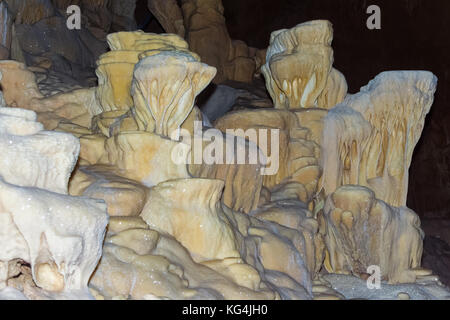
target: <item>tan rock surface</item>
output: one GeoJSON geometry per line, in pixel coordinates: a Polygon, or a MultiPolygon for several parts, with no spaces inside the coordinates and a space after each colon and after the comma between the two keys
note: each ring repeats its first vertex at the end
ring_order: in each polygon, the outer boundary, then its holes
{"type": "Polygon", "coordinates": [[[346,97],[348,88],[345,76],[340,72],[334,68],[332,68],[327,80],[327,82],[324,89],[318,98],[317,102],[318,108],[330,109],[343,101],[346,97]]]}
{"type": "Polygon", "coordinates": [[[228,114],[216,121],[215,126],[222,131],[241,129],[240,136],[256,143],[266,157],[275,156],[277,151],[279,165],[277,170],[272,174],[263,176],[263,186],[272,191],[280,184],[292,182],[297,182],[297,195],[298,199],[305,202],[309,202],[315,193],[320,176],[319,157],[319,145],[310,140],[310,130],[306,128],[302,128],[299,124],[295,113],[279,110],[262,110],[241,111],[228,114]],[[251,135],[246,135],[248,129],[266,129],[266,131],[257,131],[255,138],[251,135]],[[278,138],[274,136],[276,141],[271,141],[272,130],[278,130],[278,138]],[[267,145],[260,143],[267,140],[267,145]],[[270,149],[274,146],[274,150],[270,149]]]}
{"type": "Polygon", "coordinates": [[[331,45],[333,33],[331,23],[325,20],[316,20],[297,25],[291,29],[285,29],[276,31],[271,34],[270,44],[266,56],[266,64],[261,68],[266,80],[266,85],[276,108],[289,109],[317,107],[317,100],[326,86],[333,62],[333,52],[331,45]]]}
{"type": "Polygon", "coordinates": [[[186,178],[190,177],[187,166],[187,160],[181,164],[175,163],[172,159],[172,155],[178,143],[169,139],[148,132],[134,131],[130,131],[121,133],[108,139],[105,148],[106,152],[102,159],[100,159],[99,164],[114,165],[117,169],[116,174],[139,182],[149,187],[168,180],[186,178]],[[160,165],[164,162],[164,166],[160,165]]]}
{"type": "Polygon", "coordinates": [[[216,73],[216,69],[198,62],[191,56],[173,51],[171,52],[165,52],[151,56],[145,58],[139,62],[134,73],[132,92],[135,105],[135,110],[136,118],[140,130],[151,132],[165,136],[170,137],[175,130],[179,129],[191,112],[194,105],[194,99],[209,83],[216,73]]]}
{"type": "Polygon", "coordinates": [[[164,182],[154,187],[150,190],[148,202],[144,208],[141,216],[151,228],[167,233],[175,237],[185,247],[189,250],[195,261],[200,262],[210,260],[220,260],[240,257],[231,226],[220,207],[220,200],[224,183],[219,180],[195,179],[186,179],[164,182]]]}
{"type": "Polygon", "coordinates": [[[219,83],[228,79],[233,80],[247,82],[251,82],[256,68],[254,56],[250,56],[248,46],[241,41],[237,42],[233,42],[228,33],[225,22],[223,5],[221,0],[212,0],[208,1],[196,0],[183,0],[181,6],[183,14],[187,40],[191,50],[199,54],[204,62],[218,69],[214,82],[219,83]]]}
{"type": "Polygon", "coordinates": [[[382,201],[375,198],[375,193],[366,187],[348,185],[341,187],[327,199],[324,210],[324,215],[326,222],[326,230],[325,241],[328,253],[324,265],[328,272],[360,275],[366,273],[369,266],[374,265],[379,266],[383,278],[391,283],[415,282],[417,274],[412,270],[420,265],[422,252],[423,232],[420,228],[420,221],[417,215],[411,210],[404,207],[400,208],[391,207],[382,201]]]}

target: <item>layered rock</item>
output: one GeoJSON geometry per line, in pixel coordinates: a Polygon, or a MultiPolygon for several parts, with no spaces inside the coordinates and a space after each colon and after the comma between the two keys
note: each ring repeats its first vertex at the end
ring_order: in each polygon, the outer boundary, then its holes
{"type": "Polygon", "coordinates": [[[215,126],[224,132],[230,131],[242,138],[248,139],[258,145],[266,158],[272,159],[273,163],[267,161],[266,168],[272,168],[270,173],[263,177],[263,186],[272,191],[277,191],[281,199],[282,187],[291,188],[291,196],[307,203],[313,198],[320,177],[319,156],[319,146],[311,140],[310,130],[299,125],[296,115],[292,112],[279,110],[258,110],[256,111],[241,111],[229,114],[217,120],[215,126]]]}

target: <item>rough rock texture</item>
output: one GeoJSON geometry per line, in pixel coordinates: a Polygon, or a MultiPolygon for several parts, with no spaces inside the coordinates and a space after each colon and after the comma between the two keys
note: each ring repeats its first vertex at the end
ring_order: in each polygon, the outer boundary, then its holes
{"type": "Polygon", "coordinates": [[[423,71],[383,72],[373,80],[357,94],[348,96],[342,104],[330,111],[325,121],[323,147],[324,145],[324,190],[328,195],[341,185],[350,184],[356,184],[369,187],[375,191],[377,198],[395,206],[406,206],[408,183],[408,172],[413,152],[423,130],[424,122],[433,102],[437,79],[432,73],[423,71]]]}
{"type": "MultiPolygon", "coordinates": [[[[289,185],[291,190],[291,194],[295,194],[297,199],[307,203],[312,199],[317,188],[317,184],[320,176],[319,159],[319,147],[315,142],[310,139],[310,130],[306,128],[302,128],[298,122],[296,115],[292,112],[279,110],[257,110],[253,111],[240,111],[226,115],[215,122],[215,126],[224,132],[228,130],[234,130],[234,133],[257,144],[266,157],[274,157],[278,162],[278,167],[273,167],[277,170],[273,173],[263,177],[263,186],[272,191],[279,190],[285,186],[289,185]],[[265,129],[262,131],[254,131],[255,134],[251,134],[252,130],[248,131],[250,129],[256,130],[265,129]],[[278,137],[271,134],[278,132],[278,137]],[[274,142],[270,141],[274,138],[274,142]]],[[[269,169],[272,164],[268,163],[269,169]]]]}
{"type": "Polygon", "coordinates": [[[324,217],[326,225],[325,238],[327,249],[327,255],[324,265],[328,272],[360,275],[367,272],[369,266],[375,265],[380,267],[382,277],[392,283],[400,283],[415,282],[416,274],[413,269],[420,267],[423,246],[423,232],[420,228],[420,220],[414,212],[404,207],[400,208],[391,207],[382,201],[375,198],[375,194],[369,189],[359,186],[345,186],[340,188],[328,198],[324,208],[324,217]]]}
{"type": "Polygon", "coordinates": [[[181,126],[191,112],[194,105],[195,98],[209,83],[216,73],[216,69],[209,66],[198,62],[192,56],[185,54],[173,52],[163,53],[143,58],[136,67],[134,74],[132,91],[135,104],[134,110],[139,129],[143,131],[153,132],[162,136],[171,137],[181,126]]]}
{"type": "MultiPolygon", "coordinates": [[[[333,52],[331,44],[333,34],[331,22],[323,20],[318,20],[301,24],[291,29],[274,31],[271,35],[270,45],[267,51],[266,64],[261,68],[266,80],[266,85],[276,108],[289,109],[316,107],[318,98],[326,86],[333,62],[333,52]]],[[[330,84],[328,90],[332,89],[330,84]]]]}
{"type": "Polygon", "coordinates": [[[0,44],[0,60],[8,59],[10,55],[12,39],[12,31],[13,21],[12,16],[9,10],[8,5],[4,0],[0,4],[0,44]]]}
{"type": "Polygon", "coordinates": [[[178,5],[176,0],[148,0],[148,5],[149,9],[152,13],[158,20],[163,27],[166,32],[176,34],[184,38],[185,34],[185,30],[183,17],[181,8],[178,5]]]}
{"type": "Polygon", "coordinates": [[[43,127],[41,123],[36,122],[36,114],[32,111],[20,109],[0,107],[0,146],[3,151],[0,160],[0,174],[4,180],[14,185],[40,188],[63,194],[68,194],[67,186],[70,175],[76,163],[79,150],[79,143],[76,138],[68,134],[43,131],[43,127]]]}
{"type": "MultiPolygon", "coordinates": [[[[4,209],[1,237],[20,240],[5,241],[5,259],[1,258],[0,271],[6,289],[0,290],[0,297],[37,299],[66,298],[78,293],[78,297],[91,297],[85,287],[90,276],[89,293],[96,299],[338,299],[354,298],[340,280],[327,282],[325,274],[331,272],[367,278],[367,266],[379,264],[384,279],[391,283],[409,283],[403,292],[397,292],[398,287],[382,290],[383,296],[400,298],[445,297],[447,292],[432,271],[420,268],[423,234],[417,214],[397,203],[406,195],[405,181],[411,154],[433,99],[436,78],[429,72],[398,72],[381,74],[357,95],[348,95],[345,77],[333,67],[331,23],[324,21],[314,21],[274,33],[267,55],[266,78],[275,106],[251,89],[239,89],[239,95],[253,102],[242,103],[235,97],[234,112],[224,115],[211,124],[195,104],[195,99],[214,77],[216,69],[207,65],[178,34],[148,34],[138,31],[102,34],[103,30],[128,27],[134,2],[100,1],[80,2],[86,15],[97,22],[87,30],[107,40],[111,50],[97,59],[98,87],[70,89],[72,82],[58,78],[61,93],[48,97],[42,89],[54,92],[39,68],[8,61],[0,61],[4,98],[0,103],[9,107],[0,109],[0,137],[4,137],[4,150],[16,150],[15,141],[29,141],[27,157],[6,152],[0,160],[5,162],[0,173],[0,205],[4,209]],[[30,171],[13,172],[12,156],[24,161],[37,156],[43,162],[34,161],[30,171]],[[34,141],[40,136],[67,137],[48,150],[34,141]],[[363,180],[360,174],[381,172],[376,178],[363,180]],[[80,272],[67,275],[72,265],[81,265],[80,272]],[[124,16],[115,26],[111,14],[124,16]],[[108,218],[105,212],[110,216],[103,248],[101,244],[108,218]],[[37,223],[29,215],[43,217],[37,223]],[[35,170],[43,175],[30,178],[35,170]],[[81,239],[89,244],[80,247],[81,239]],[[60,236],[69,233],[77,237],[60,236]]],[[[182,8],[188,37],[205,49],[208,45],[200,39],[223,41],[211,47],[230,48],[223,22],[221,1],[185,1],[182,8]]],[[[257,56],[241,43],[235,43],[230,51],[208,51],[217,62],[227,62],[217,69],[225,75],[240,63],[232,58],[257,56]]],[[[54,16],[53,3],[61,11],[68,2],[63,0],[54,2],[41,1],[42,8],[31,27],[54,16]]],[[[155,3],[161,15],[171,27],[180,26],[165,15],[175,3],[155,3]]],[[[356,287],[361,297],[374,297],[356,287]]],[[[15,10],[26,13],[27,9],[18,6],[15,10]]]]}
{"type": "Polygon", "coordinates": [[[35,293],[23,292],[29,298],[34,295],[46,296],[54,292],[61,298],[67,297],[85,299],[91,297],[87,288],[88,281],[100,258],[103,239],[108,220],[105,204],[95,199],[66,196],[68,179],[77,159],[80,144],[73,136],[63,133],[42,131],[42,125],[36,122],[36,114],[32,111],[1,107],[0,112],[0,132],[3,153],[1,158],[0,187],[1,226],[0,237],[3,245],[0,251],[0,286],[10,285],[9,281],[18,282],[21,271],[12,268],[15,260],[24,261],[31,266],[30,283],[35,293]]]}
{"type": "Polygon", "coordinates": [[[196,52],[204,62],[216,68],[217,74],[214,79],[214,83],[219,83],[229,80],[233,80],[245,82],[251,82],[256,71],[261,64],[261,57],[260,50],[248,47],[243,41],[233,40],[229,36],[225,22],[223,5],[221,0],[210,0],[206,1],[190,0],[183,0],[180,7],[176,1],[148,0],[148,8],[158,20],[166,32],[177,34],[182,37],[185,37],[192,51],[196,52]]]}
{"type": "Polygon", "coordinates": [[[99,108],[95,100],[95,90],[86,88],[74,90],[70,92],[58,94],[50,97],[45,97],[40,91],[37,85],[35,75],[22,63],[10,60],[0,61],[0,71],[2,75],[0,80],[4,93],[4,97],[6,105],[12,107],[17,107],[32,110],[36,112],[39,120],[47,130],[52,130],[58,127],[61,123],[68,122],[87,128],[90,127],[92,116],[98,113],[99,108]]]}
{"type": "MultiPolygon", "coordinates": [[[[4,0],[8,7],[8,21],[12,21],[12,27],[7,26],[10,22],[3,24],[8,27],[3,34],[7,35],[6,43],[2,44],[10,53],[5,59],[9,57],[22,62],[38,71],[41,78],[41,87],[46,95],[53,95],[62,89],[58,82],[65,82],[69,89],[78,86],[93,86],[96,81],[94,72],[96,59],[107,50],[106,34],[117,31],[135,30],[137,26],[134,17],[136,0],[123,1],[119,0],[98,1],[82,0],[75,1],[57,0],[30,0],[24,1],[4,0]],[[66,11],[70,5],[78,5],[82,14],[80,30],[70,30],[66,25],[68,15],[66,11]],[[10,35],[13,35],[13,41],[9,40],[10,35]]],[[[2,5],[4,11],[6,5],[2,5]]]]}

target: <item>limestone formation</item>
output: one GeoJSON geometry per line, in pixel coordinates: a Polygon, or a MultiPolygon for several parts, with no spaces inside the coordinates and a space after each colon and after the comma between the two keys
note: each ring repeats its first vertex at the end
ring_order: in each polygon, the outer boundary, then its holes
{"type": "Polygon", "coordinates": [[[420,220],[414,212],[404,207],[400,208],[392,207],[375,198],[375,193],[365,187],[348,185],[340,188],[329,197],[324,208],[324,217],[326,221],[326,230],[325,241],[327,248],[327,256],[324,264],[327,270],[332,273],[361,275],[367,273],[369,266],[376,266],[380,268],[382,277],[392,283],[410,283],[415,281],[417,276],[414,270],[420,266],[422,251],[423,232],[420,228],[420,220]]]}
{"type": "Polygon", "coordinates": [[[9,183],[20,186],[35,187],[52,191],[57,193],[68,194],[67,186],[70,175],[76,163],[79,150],[79,141],[69,134],[44,131],[42,124],[36,122],[36,114],[28,110],[8,108],[0,108],[0,144],[3,155],[0,159],[0,175],[9,183]]]}
{"type": "Polygon", "coordinates": [[[190,251],[195,261],[200,262],[204,261],[240,257],[233,232],[225,214],[220,209],[220,199],[224,185],[223,181],[217,180],[195,179],[185,179],[165,182],[151,189],[148,201],[142,212],[142,218],[152,228],[172,235],[185,247],[190,251]],[[171,202],[166,201],[173,198],[171,202]]]}
{"type": "Polygon", "coordinates": [[[232,80],[246,82],[251,82],[257,67],[256,62],[259,51],[253,48],[249,48],[243,41],[235,41],[230,38],[225,22],[223,5],[221,0],[198,1],[199,0],[182,0],[180,9],[176,1],[148,0],[148,7],[161,24],[166,32],[170,33],[174,33],[186,38],[191,50],[197,53],[202,59],[206,63],[216,68],[218,71],[213,82],[219,83],[228,80],[232,80]]]}
{"type": "Polygon", "coordinates": [[[114,165],[117,168],[116,173],[120,176],[135,180],[145,185],[150,187],[165,181],[175,179],[186,178],[190,177],[187,166],[187,160],[178,164],[173,161],[174,150],[180,145],[176,142],[152,133],[135,131],[121,133],[110,138],[106,141],[105,148],[106,152],[103,158],[99,159],[100,164],[114,165]],[[165,163],[165,167],[161,167],[160,163],[165,163]]]}
{"type": "MultiPolygon", "coordinates": [[[[111,51],[101,55],[97,63],[98,67],[96,71],[99,81],[98,86],[95,90],[96,104],[100,106],[101,110],[94,126],[106,136],[110,137],[117,124],[122,128],[118,131],[129,130],[147,130],[153,132],[152,126],[154,122],[150,109],[147,90],[142,93],[143,88],[139,89],[139,84],[146,81],[148,70],[155,66],[155,58],[148,60],[144,58],[155,56],[160,57],[165,54],[185,58],[195,62],[199,61],[199,57],[195,53],[188,51],[188,44],[179,36],[172,34],[147,34],[141,31],[119,32],[108,35],[107,38],[111,51]],[[144,61],[154,61],[150,66],[145,67],[144,61]],[[125,114],[131,109],[136,110],[131,114],[125,114]]],[[[171,70],[177,70],[181,73],[176,76],[168,73],[165,77],[166,81],[173,81],[177,82],[168,85],[180,85],[175,78],[184,76],[181,70],[185,67],[183,63],[178,63],[173,58],[171,70]]],[[[194,76],[196,72],[191,68],[187,68],[189,76],[194,77],[194,89],[201,91],[209,81],[201,77],[197,80],[194,76]]],[[[180,87],[172,89],[182,94],[186,84],[180,87]]],[[[157,106],[152,102],[153,112],[159,107],[163,109],[170,106],[157,106]]],[[[193,107],[193,103],[189,110],[184,110],[186,118],[190,113],[193,107]]],[[[161,66],[161,72],[166,73],[166,66],[161,66]]],[[[212,72],[212,68],[205,68],[205,73],[212,72]]],[[[202,64],[193,63],[189,66],[201,66],[202,64]]],[[[162,100],[156,104],[165,104],[162,100]]],[[[147,82],[140,85],[147,87],[147,82]]],[[[187,119],[183,118],[180,125],[187,119]]],[[[177,101],[171,105],[176,105],[177,101]]]]}
{"type": "Polygon", "coordinates": [[[10,107],[17,107],[31,110],[36,112],[38,116],[38,120],[43,123],[45,128],[48,130],[56,129],[60,123],[69,122],[86,128],[90,127],[92,117],[102,111],[95,100],[95,90],[92,88],[84,88],[65,93],[60,94],[49,97],[45,97],[40,91],[37,85],[35,75],[22,63],[10,60],[5,60],[0,62],[0,69],[1,75],[0,82],[2,86],[6,105],[10,107]]]}
{"type": "MultiPolygon", "coordinates": [[[[205,131],[195,132],[191,139],[182,139],[184,143],[188,144],[189,153],[187,154],[188,168],[189,174],[193,177],[211,179],[219,179],[225,182],[222,200],[224,204],[236,211],[248,213],[257,207],[259,202],[263,178],[261,174],[264,166],[260,160],[264,157],[255,144],[236,134],[223,135],[218,129],[205,131]],[[211,151],[211,159],[207,161],[202,160],[204,152],[211,151]],[[229,149],[235,150],[230,154],[226,155],[229,149]],[[198,146],[201,146],[201,151],[197,151],[198,146]],[[246,192],[241,192],[244,185],[246,192]]],[[[178,149],[182,151],[183,147],[178,149]]]]}
{"type": "MultiPolygon", "coordinates": [[[[398,299],[433,298],[449,295],[432,271],[421,268],[424,234],[417,214],[405,207],[409,166],[436,88],[436,77],[427,71],[398,71],[381,73],[357,94],[348,94],[345,76],[333,67],[332,30],[330,21],[316,20],[272,33],[266,58],[243,42],[231,40],[226,29],[221,0],[183,0],[181,9],[175,1],[148,0],[148,6],[169,34],[151,34],[140,31],[121,31],[106,35],[107,30],[134,30],[132,16],[136,1],[79,0],[88,32],[61,33],[63,41],[93,35],[108,42],[110,51],[96,55],[98,86],[81,86],[64,77],[53,75],[53,63],[63,56],[73,66],[92,63],[92,55],[77,56],[79,41],[65,48],[58,40],[54,45],[59,53],[42,52],[42,42],[19,51],[17,45],[34,41],[25,31],[46,30],[44,22],[61,25],[61,12],[68,1],[32,0],[29,8],[17,1],[7,0],[8,8],[0,1],[1,32],[0,55],[10,49],[11,58],[23,54],[22,62],[0,60],[0,209],[0,299],[311,299],[315,300],[375,297],[361,286],[373,266],[380,267],[383,288],[378,296],[398,299]],[[215,82],[230,79],[251,82],[256,67],[261,66],[272,101],[253,84],[226,83],[239,89],[221,90],[228,99],[213,97],[203,111],[195,103],[198,96],[216,76],[215,82]],[[15,36],[15,24],[11,29],[11,47],[4,40],[9,41],[8,9],[21,24],[20,37],[15,36]],[[210,122],[210,108],[217,116],[210,122]]],[[[53,32],[47,40],[53,42],[53,32]]]]}
{"type": "Polygon", "coordinates": [[[110,166],[95,165],[97,166],[81,166],[72,175],[69,186],[69,194],[72,195],[104,200],[107,206],[107,211],[110,216],[118,216],[123,217],[134,216],[138,216],[142,210],[146,202],[148,190],[145,186],[136,181],[121,177],[113,173],[110,166]]]}
{"type": "Polygon", "coordinates": [[[138,218],[132,218],[117,217],[111,219],[110,226],[104,248],[104,254],[101,262],[92,279],[90,286],[101,296],[108,299],[114,298],[131,299],[167,299],[171,298],[182,299],[268,299],[280,298],[278,294],[269,290],[263,282],[259,289],[260,281],[258,273],[249,266],[242,263],[237,259],[231,259],[206,265],[200,264],[193,261],[188,251],[177,241],[173,237],[149,229],[145,222],[138,218]]]}
{"type": "Polygon", "coordinates": [[[216,69],[196,61],[191,55],[173,52],[163,52],[158,54],[142,59],[136,67],[134,74],[132,90],[135,106],[134,110],[139,129],[143,131],[153,132],[162,136],[171,137],[175,130],[179,129],[191,112],[194,106],[195,97],[207,86],[216,73],[216,69]]]}
{"type": "Polygon", "coordinates": [[[14,186],[0,180],[2,212],[1,216],[2,224],[1,239],[7,245],[2,247],[0,254],[2,276],[0,280],[4,285],[8,278],[8,262],[15,259],[21,259],[31,264],[33,279],[38,287],[51,292],[63,292],[67,294],[73,294],[72,298],[88,298],[87,286],[89,279],[101,256],[101,247],[107,222],[106,207],[103,203],[87,198],[74,198],[35,188],[26,188],[14,186]]]}
{"type": "Polygon", "coordinates": [[[342,185],[351,184],[366,186],[374,190],[377,198],[384,201],[393,206],[405,206],[408,186],[408,172],[413,152],[423,129],[425,118],[433,102],[437,79],[432,73],[423,71],[401,71],[397,72],[385,72],[379,75],[357,94],[348,96],[342,104],[331,110],[325,121],[323,146],[325,152],[323,157],[324,177],[324,189],[328,195],[342,185]]]}
{"type": "Polygon", "coordinates": [[[97,200],[67,196],[67,184],[77,158],[79,149],[79,142],[70,134],[43,131],[41,124],[36,122],[36,114],[30,110],[2,108],[0,110],[0,134],[2,147],[0,187],[0,200],[2,211],[0,215],[0,237],[3,245],[0,251],[0,285],[2,289],[21,273],[10,268],[18,259],[31,265],[31,280],[36,295],[43,297],[54,295],[54,297],[86,299],[91,297],[87,287],[89,279],[101,256],[101,250],[105,230],[108,220],[105,204],[97,200]]]}
{"type": "Polygon", "coordinates": [[[340,72],[333,67],[328,77],[327,82],[324,89],[318,98],[317,102],[317,106],[324,109],[330,109],[342,102],[346,98],[348,88],[346,80],[344,75],[340,72]]]}
{"type": "Polygon", "coordinates": [[[229,114],[217,120],[215,126],[224,132],[228,130],[232,130],[243,138],[248,139],[257,144],[267,158],[271,157],[276,158],[279,163],[277,170],[272,174],[267,175],[263,177],[263,186],[274,192],[276,190],[280,194],[281,184],[295,186],[295,198],[308,203],[314,196],[320,176],[319,157],[319,147],[310,137],[310,130],[306,128],[302,128],[298,122],[296,115],[290,111],[276,110],[258,110],[256,111],[241,111],[229,114]],[[271,132],[278,132],[278,136],[275,144],[270,140],[271,132]],[[255,134],[250,134],[253,129],[255,134]],[[256,131],[259,129],[265,129],[262,131],[256,131]],[[276,147],[272,150],[272,146],[276,147]]]}
{"type": "Polygon", "coordinates": [[[135,66],[139,61],[140,55],[149,50],[156,53],[162,50],[187,50],[188,46],[184,40],[174,35],[167,34],[163,35],[150,34],[146,34],[141,31],[133,32],[120,32],[111,34],[107,36],[108,43],[111,50],[100,56],[97,62],[98,66],[96,72],[99,79],[99,83],[96,92],[96,96],[99,104],[104,112],[119,110],[128,110],[133,106],[133,102],[130,90],[135,66]]]}
{"type": "Polygon", "coordinates": [[[274,102],[275,108],[287,109],[308,108],[317,106],[317,100],[327,84],[333,61],[333,51],[331,47],[332,35],[332,27],[330,21],[317,20],[298,25],[291,29],[278,30],[271,34],[270,45],[267,51],[266,64],[261,68],[266,80],[266,86],[274,102]]]}

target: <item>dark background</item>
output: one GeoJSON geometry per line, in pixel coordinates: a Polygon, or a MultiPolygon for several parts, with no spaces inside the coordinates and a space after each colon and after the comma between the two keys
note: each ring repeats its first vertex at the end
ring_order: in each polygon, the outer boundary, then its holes
{"type": "MultiPolygon", "coordinates": [[[[286,28],[290,28],[305,21],[317,19],[326,19],[332,21],[334,28],[334,66],[346,76],[350,93],[355,93],[379,73],[388,70],[428,70],[433,72],[439,79],[435,102],[427,119],[423,134],[415,150],[410,172],[408,206],[417,212],[420,216],[429,218],[450,217],[450,119],[450,114],[447,109],[450,103],[449,98],[450,79],[449,75],[450,65],[450,0],[444,0],[223,0],[229,33],[233,39],[244,40],[248,45],[260,48],[267,48],[271,31],[286,28]],[[365,22],[369,16],[366,12],[367,7],[373,3],[381,7],[381,30],[368,30],[365,22]]],[[[163,32],[156,20],[149,24],[149,31],[163,32]]],[[[138,3],[137,15],[144,17],[149,13],[138,3]]]]}

